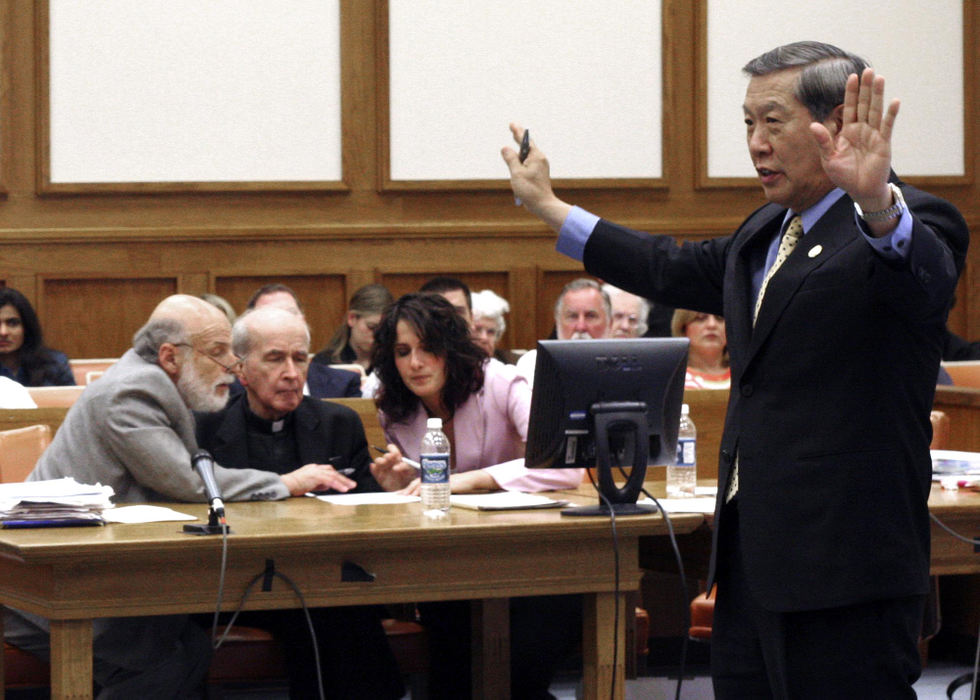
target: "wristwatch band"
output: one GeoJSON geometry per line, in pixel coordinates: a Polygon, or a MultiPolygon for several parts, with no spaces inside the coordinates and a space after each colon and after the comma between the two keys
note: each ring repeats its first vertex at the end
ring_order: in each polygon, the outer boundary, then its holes
{"type": "Polygon", "coordinates": [[[906,206],[901,190],[894,183],[889,183],[889,188],[893,195],[895,202],[894,204],[882,210],[871,212],[864,212],[856,202],[854,204],[856,212],[864,221],[871,222],[880,222],[900,217],[905,210],[906,206]]]}

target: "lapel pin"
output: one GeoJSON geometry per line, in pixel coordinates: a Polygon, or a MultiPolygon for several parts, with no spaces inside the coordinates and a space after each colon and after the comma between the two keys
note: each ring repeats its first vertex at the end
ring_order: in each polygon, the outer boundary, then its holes
{"type": "Polygon", "coordinates": [[[822,251],[822,245],[818,244],[809,250],[808,255],[809,258],[814,258],[818,256],[822,251]]]}

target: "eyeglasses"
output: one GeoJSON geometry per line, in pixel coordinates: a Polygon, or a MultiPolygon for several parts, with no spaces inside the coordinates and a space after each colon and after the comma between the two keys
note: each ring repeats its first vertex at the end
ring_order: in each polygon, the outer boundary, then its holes
{"type": "Polygon", "coordinates": [[[236,360],[232,365],[227,365],[217,359],[211,355],[201,350],[189,343],[183,342],[175,343],[173,345],[191,348],[196,352],[212,361],[230,373],[234,373],[241,364],[243,359],[237,357],[236,360]]]}
{"type": "Polygon", "coordinates": [[[613,313],[613,319],[615,323],[625,321],[631,326],[637,326],[639,323],[639,317],[633,314],[617,313],[613,313]]]}

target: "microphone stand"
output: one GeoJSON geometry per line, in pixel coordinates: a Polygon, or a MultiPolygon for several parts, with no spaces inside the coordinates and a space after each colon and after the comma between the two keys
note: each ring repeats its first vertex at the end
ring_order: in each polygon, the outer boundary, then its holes
{"type": "Polygon", "coordinates": [[[225,532],[231,534],[231,528],[227,526],[223,508],[222,507],[220,514],[213,504],[209,506],[209,522],[206,524],[187,524],[183,525],[183,532],[198,535],[219,535],[225,532]]]}

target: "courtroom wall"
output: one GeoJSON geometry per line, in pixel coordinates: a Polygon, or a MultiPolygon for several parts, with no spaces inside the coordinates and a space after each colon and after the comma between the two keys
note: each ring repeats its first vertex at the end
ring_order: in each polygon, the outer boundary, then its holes
{"type": "MultiPolygon", "coordinates": [[[[728,233],[763,199],[739,157],[743,79],[723,72],[777,42],[794,40],[800,21],[774,2],[647,0],[602,5],[601,10],[554,1],[489,3],[389,0],[198,2],[140,3],[117,0],[0,0],[0,283],[19,288],[37,305],[50,344],[75,357],[117,356],[160,297],[174,292],[222,294],[240,308],[256,286],[282,280],[300,292],[319,347],[342,318],[347,296],[364,283],[383,282],[399,295],[435,274],[459,275],[475,289],[491,288],[511,301],[505,347],[529,347],[551,330],[554,296],[581,268],[553,251],[553,234],[512,203],[498,149],[508,143],[507,121],[521,120],[549,155],[562,197],[629,226],[695,240],[728,233]],[[773,31],[751,33],[737,23],[770,15],[773,31]]],[[[868,55],[903,99],[895,163],[906,179],[956,203],[974,230],[980,223],[978,172],[978,3],[943,0],[927,9],[906,0],[874,37],[839,34],[816,8],[806,10],[812,37],[834,41],[868,55]]],[[[980,339],[980,253],[974,246],[949,325],[961,334],[980,339]]]]}

